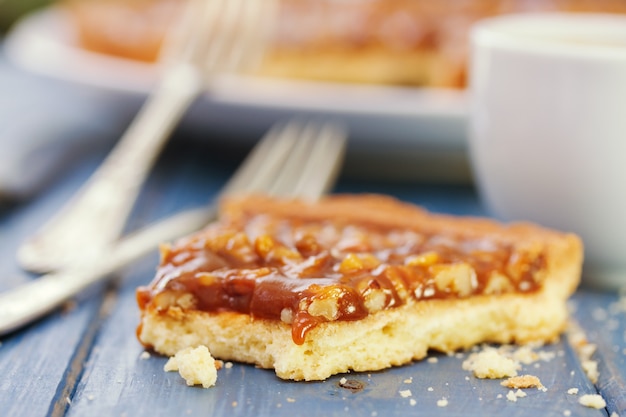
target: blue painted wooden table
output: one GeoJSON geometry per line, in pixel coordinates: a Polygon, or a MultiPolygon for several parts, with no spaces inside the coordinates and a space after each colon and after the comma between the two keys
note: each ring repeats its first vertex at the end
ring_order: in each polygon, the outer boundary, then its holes
{"type": "MultiPolygon", "coordinates": [[[[156,252],[122,271],[109,282],[86,291],[62,309],[27,327],[2,338],[0,348],[0,416],[301,416],[381,416],[436,415],[581,416],[626,415],[626,307],[618,295],[579,290],[572,300],[573,316],[598,348],[592,359],[598,362],[600,376],[595,385],[587,379],[574,349],[566,337],[555,344],[541,349],[551,359],[525,366],[521,373],[530,373],[540,378],[548,391],[529,389],[526,396],[514,402],[506,399],[507,390],[498,380],[478,380],[461,368],[467,353],[449,356],[433,353],[433,359],[376,373],[339,375],[323,382],[299,383],[280,381],[272,372],[241,364],[219,371],[217,386],[210,389],[187,387],[178,374],[163,372],[165,358],[154,355],[147,357],[134,335],[139,316],[134,293],[136,287],[150,282],[157,260],[156,252]],[[578,404],[579,395],[600,393],[608,403],[606,409],[591,409],[578,404]],[[339,382],[342,377],[362,383],[362,390],[346,390],[339,382]],[[570,388],[578,388],[578,395],[568,394],[570,388]]],[[[129,231],[173,212],[205,203],[213,196],[235,168],[242,153],[232,147],[218,151],[214,146],[174,140],[158,163],[128,224],[129,231]]],[[[67,199],[99,161],[100,155],[94,155],[76,165],[43,194],[23,204],[0,204],[0,290],[37,278],[20,270],[15,261],[15,249],[19,242],[31,233],[67,199]]],[[[335,192],[372,192],[392,194],[402,199],[423,205],[432,211],[477,215],[486,214],[472,187],[387,183],[341,178],[335,192]]]]}

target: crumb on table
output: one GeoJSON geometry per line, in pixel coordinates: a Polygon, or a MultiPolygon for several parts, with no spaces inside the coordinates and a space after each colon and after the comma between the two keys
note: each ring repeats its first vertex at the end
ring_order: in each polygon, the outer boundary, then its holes
{"type": "Polygon", "coordinates": [[[189,386],[196,385],[201,385],[205,388],[213,387],[216,383],[217,377],[217,371],[216,362],[206,346],[199,346],[194,348],[187,348],[178,352],[168,360],[164,367],[164,371],[178,371],[189,386]]]}

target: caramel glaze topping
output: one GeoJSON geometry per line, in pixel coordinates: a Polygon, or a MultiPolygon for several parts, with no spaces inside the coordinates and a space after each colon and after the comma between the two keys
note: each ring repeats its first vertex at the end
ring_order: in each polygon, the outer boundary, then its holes
{"type": "Polygon", "coordinates": [[[517,250],[509,243],[488,238],[465,237],[451,232],[430,235],[411,230],[388,229],[374,224],[344,224],[340,222],[275,219],[267,215],[257,214],[244,219],[244,224],[215,224],[172,247],[162,247],[162,259],[155,278],[149,286],[138,288],[137,295],[140,309],[155,308],[159,311],[166,311],[172,307],[213,312],[230,311],[245,313],[257,318],[280,320],[291,325],[294,343],[303,344],[308,331],[321,322],[358,320],[378,311],[421,300],[468,297],[472,295],[514,292],[534,292],[540,287],[546,262],[544,250],[517,250]]]}

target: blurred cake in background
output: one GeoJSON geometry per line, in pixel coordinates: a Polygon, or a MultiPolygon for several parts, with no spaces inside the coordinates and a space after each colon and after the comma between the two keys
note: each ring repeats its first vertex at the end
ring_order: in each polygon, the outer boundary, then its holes
{"type": "MultiPolygon", "coordinates": [[[[505,13],[549,11],[626,13],[626,0],[447,0],[443,1],[423,0],[282,0],[273,44],[263,65],[258,71],[258,75],[343,82],[461,88],[466,85],[467,37],[470,26],[478,19],[505,13]]],[[[90,50],[145,61],[157,59],[159,47],[167,30],[179,14],[183,0],[67,0],[63,3],[70,11],[76,22],[83,47],[90,50]]]]}

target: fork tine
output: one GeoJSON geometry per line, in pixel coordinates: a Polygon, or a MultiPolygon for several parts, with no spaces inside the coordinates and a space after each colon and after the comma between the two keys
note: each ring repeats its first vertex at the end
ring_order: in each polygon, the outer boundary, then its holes
{"type": "Polygon", "coordinates": [[[338,125],[328,123],[322,124],[310,122],[306,124],[295,120],[285,124],[277,124],[262,138],[223,189],[222,195],[246,192],[263,192],[279,196],[296,196],[311,199],[319,198],[335,180],[344,153],[346,140],[345,130],[338,125]]]}
{"type": "Polygon", "coordinates": [[[311,152],[304,169],[299,178],[299,181],[292,192],[302,198],[309,199],[316,199],[329,190],[333,183],[334,184],[341,167],[347,143],[347,132],[344,126],[333,123],[326,123],[317,127],[314,138],[309,139],[316,144],[311,152]]]}
{"type": "Polygon", "coordinates": [[[277,172],[291,151],[296,139],[292,126],[288,125],[275,125],[260,141],[254,148],[223,189],[223,194],[231,194],[245,191],[248,192],[260,191],[269,187],[275,177],[277,172]]]}
{"type": "Polygon", "coordinates": [[[329,123],[322,124],[311,122],[304,124],[300,122],[292,122],[294,129],[298,129],[298,143],[274,184],[268,189],[268,193],[280,196],[292,196],[309,199],[318,199],[335,179],[338,172],[339,161],[343,159],[346,138],[345,131],[337,126],[329,123]]]}
{"type": "Polygon", "coordinates": [[[310,141],[313,127],[305,124],[299,121],[291,121],[290,126],[293,131],[293,137],[297,139],[296,143],[293,148],[289,158],[281,168],[281,172],[276,177],[274,181],[270,184],[266,190],[267,194],[283,196],[290,194],[291,191],[295,189],[303,169],[310,154],[310,150],[314,145],[313,141],[310,141]]]}

